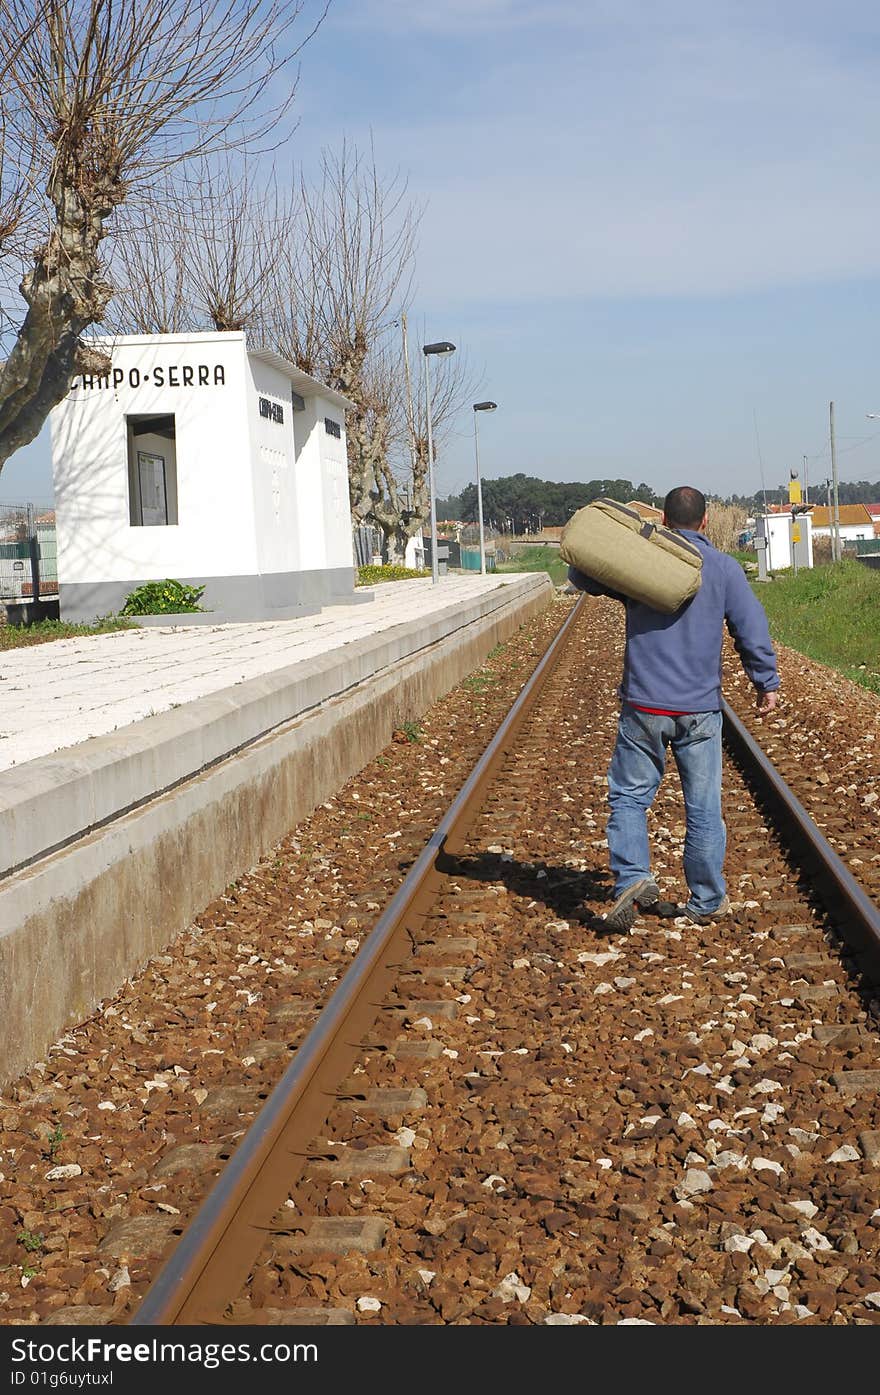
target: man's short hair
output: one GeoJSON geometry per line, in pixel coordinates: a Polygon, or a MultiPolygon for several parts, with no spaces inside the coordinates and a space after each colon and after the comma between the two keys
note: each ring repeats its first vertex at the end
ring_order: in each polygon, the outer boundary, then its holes
{"type": "Polygon", "coordinates": [[[689,486],[681,486],[673,489],[668,493],[664,501],[663,511],[668,526],[693,529],[701,523],[707,508],[705,496],[698,490],[689,486]]]}

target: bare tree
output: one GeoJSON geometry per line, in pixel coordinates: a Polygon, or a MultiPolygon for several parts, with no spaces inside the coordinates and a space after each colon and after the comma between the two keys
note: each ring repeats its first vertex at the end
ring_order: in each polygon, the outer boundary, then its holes
{"type": "Polygon", "coordinates": [[[296,211],[297,235],[287,242],[279,274],[289,294],[266,325],[275,348],[303,369],[350,398],[355,405],[348,422],[349,479],[352,514],[358,523],[369,513],[370,495],[384,459],[385,430],[378,425],[377,386],[383,375],[378,359],[370,369],[370,355],[382,355],[383,341],[397,308],[405,306],[410,294],[419,211],[407,199],[407,182],[399,174],[385,180],[378,172],[372,148],[368,157],[345,145],[338,155],[325,151],[316,188],[300,176],[296,211]]]}
{"type": "MultiPolygon", "coordinates": [[[[403,563],[407,543],[430,517],[427,424],[427,393],[426,360],[421,354],[414,385],[413,415],[410,421],[404,359],[387,353],[368,364],[368,410],[364,417],[373,434],[373,443],[384,448],[373,452],[377,462],[369,492],[369,507],[365,517],[383,533],[383,557],[390,563],[403,563]]],[[[430,373],[432,438],[435,463],[441,446],[450,434],[455,417],[472,402],[478,388],[477,379],[464,352],[438,359],[430,373]]]]}
{"type": "Polygon", "coordinates": [[[22,272],[19,288],[26,312],[0,371],[0,467],[12,452],[36,436],[50,409],[64,396],[74,375],[86,366],[106,370],[108,361],[82,345],[82,332],[103,319],[112,290],[99,252],[109,221],[120,206],[155,192],[157,174],[175,162],[227,145],[248,146],[265,139],[292,102],[293,83],[276,111],[266,112],[261,101],[271,80],[292,61],[325,15],[330,0],[315,0],[316,23],[296,46],[290,43],[291,26],[311,0],[47,0],[39,0],[36,13],[20,0],[0,0],[0,131],[3,163],[0,175],[0,247],[8,285],[13,265],[22,272]]]}
{"type": "Polygon", "coordinates": [[[161,193],[162,219],[136,205],[133,218],[124,217],[125,235],[117,239],[110,271],[116,288],[106,319],[117,333],[160,333],[201,330],[234,331],[252,327],[262,338],[262,324],[276,297],[278,251],[295,237],[290,203],[279,200],[275,189],[260,186],[247,163],[237,170],[228,159],[220,162],[198,160],[164,185],[161,193]]]}

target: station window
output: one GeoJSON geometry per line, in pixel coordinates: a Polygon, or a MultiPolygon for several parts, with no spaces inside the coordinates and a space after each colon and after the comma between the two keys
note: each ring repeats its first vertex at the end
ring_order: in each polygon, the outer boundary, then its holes
{"type": "Polygon", "coordinates": [[[165,526],[178,524],[178,504],[175,418],[173,414],[127,416],[128,470],[130,521],[132,526],[165,526]]]}
{"type": "Polygon", "coordinates": [[[325,417],[324,423],[326,433],[336,438],[341,439],[341,425],[331,418],[325,417]]]}

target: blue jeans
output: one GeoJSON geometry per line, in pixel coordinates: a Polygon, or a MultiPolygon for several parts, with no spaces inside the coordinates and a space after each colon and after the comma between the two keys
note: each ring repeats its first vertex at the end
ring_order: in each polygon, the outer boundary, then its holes
{"type": "Polygon", "coordinates": [[[610,863],[615,879],[615,897],[640,878],[650,877],[650,853],[646,815],[663,778],[667,745],[672,749],[682,785],[686,814],[686,832],[683,863],[689,894],[687,909],[704,916],[716,910],[726,896],[726,885],[722,873],[727,834],[721,812],[721,712],[715,711],[669,716],[641,712],[624,703],[619,719],[617,739],[608,774],[610,813],[607,826],[610,863]]]}

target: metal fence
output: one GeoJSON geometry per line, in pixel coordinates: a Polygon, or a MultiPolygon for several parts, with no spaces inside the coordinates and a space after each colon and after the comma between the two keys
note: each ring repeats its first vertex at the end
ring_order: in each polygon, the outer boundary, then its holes
{"type": "Polygon", "coordinates": [[[57,553],[54,508],[32,504],[0,504],[0,601],[11,603],[34,600],[54,599],[58,596],[57,553]]]}

